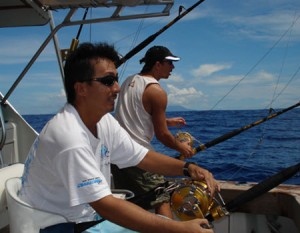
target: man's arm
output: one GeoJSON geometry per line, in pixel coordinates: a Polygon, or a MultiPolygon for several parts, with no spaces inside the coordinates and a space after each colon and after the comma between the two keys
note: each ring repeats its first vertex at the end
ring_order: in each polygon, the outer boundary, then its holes
{"type": "MultiPolygon", "coordinates": [[[[167,176],[183,176],[184,166],[186,162],[158,153],[154,151],[149,151],[144,158],[137,166],[140,168],[150,172],[159,174],[167,176]]],[[[214,178],[212,174],[209,171],[194,164],[189,164],[188,168],[188,172],[190,176],[193,180],[205,180],[208,186],[208,188],[213,196],[215,189],[220,190],[219,184],[214,178]]]]}
{"type": "Polygon", "coordinates": [[[167,104],[167,95],[165,91],[158,85],[149,85],[145,90],[143,96],[143,104],[146,110],[152,117],[152,121],[154,128],[155,134],[157,139],[166,146],[172,149],[176,150],[185,157],[190,157],[194,154],[192,148],[186,143],[182,143],[177,140],[168,129],[167,121],[165,113],[167,104]]]}
{"type": "Polygon", "coordinates": [[[90,203],[97,213],[105,219],[127,228],[131,229],[135,231],[146,233],[154,233],[152,232],[161,233],[167,233],[165,232],[174,233],[213,233],[212,229],[205,229],[200,226],[204,224],[208,224],[207,219],[197,219],[190,221],[185,221],[181,222],[168,219],[158,216],[143,209],[134,204],[127,201],[116,198],[110,195],[94,202],[90,203]]]}

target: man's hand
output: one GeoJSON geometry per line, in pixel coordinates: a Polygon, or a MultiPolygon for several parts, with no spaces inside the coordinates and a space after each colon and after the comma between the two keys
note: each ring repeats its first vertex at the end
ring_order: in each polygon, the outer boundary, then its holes
{"type": "Polygon", "coordinates": [[[214,195],[215,191],[216,190],[220,191],[220,186],[218,182],[214,179],[213,175],[209,171],[194,164],[190,164],[188,167],[188,171],[192,180],[199,180],[197,181],[205,180],[207,184],[208,188],[208,189],[211,193],[212,197],[214,195]]]}
{"type": "Polygon", "coordinates": [[[175,139],[177,143],[177,148],[179,149],[176,149],[180,152],[180,156],[182,156],[184,158],[191,158],[195,153],[194,149],[191,147],[190,142],[186,141],[181,142],[176,139],[175,137],[175,139]]]}
{"type": "Polygon", "coordinates": [[[175,117],[173,118],[168,118],[166,119],[167,125],[168,126],[174,126],[179,128],[186,125],[186,122],[184,118],[180,117],[175,117]]]}
{"type": "Polygon", "coordinates": [[[200,233],[211,233],[215,232],[211,229],[209,224],[207,220],[205,219],[193,219],[195,220],[186,221],[183,223],[187,224],[186,229],[187,229],[189,233],[195,232],[200,233]]]}

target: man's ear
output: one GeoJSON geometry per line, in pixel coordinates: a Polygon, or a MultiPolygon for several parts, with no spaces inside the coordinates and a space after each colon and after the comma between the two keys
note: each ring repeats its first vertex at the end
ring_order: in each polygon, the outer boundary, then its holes
{"type": "Polygon", "coordinates": [[[85,82],[76,82],[74,85],[74,90],[75,88],[76,95],[81,96],[85,96],[87,91],[86,84],[85,82]]]}
{"type": "Polygon", "coordinates": [[[157,66],[159,66],[163,64],[159,61],[156,61],[155,64],[157,66]]]}

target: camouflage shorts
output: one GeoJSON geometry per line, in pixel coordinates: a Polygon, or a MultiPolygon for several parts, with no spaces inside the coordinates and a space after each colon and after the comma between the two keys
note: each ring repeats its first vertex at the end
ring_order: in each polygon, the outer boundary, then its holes
{"type": "Polygon", "coordinates": [[[167,193],[163,192],[163,189],[161,189],[157,192],[153,192],[153,190],[156,190],[158,186],[161,186],[165,184],[165,180],[163,176],[156,174],[150,173],[136,167],[132,167],[123,169],[119,169],[114,164],[112,167],[112,171],[115,188],[120,189],[126,189],[134,192],[135,196],[144,198],[145,203],[147,207],[143,208],[150,208],[155,206],[161,203],[169,202],[171,196],[167,193]],[[149,193],[154,195],[146,195],[149,193]]]}

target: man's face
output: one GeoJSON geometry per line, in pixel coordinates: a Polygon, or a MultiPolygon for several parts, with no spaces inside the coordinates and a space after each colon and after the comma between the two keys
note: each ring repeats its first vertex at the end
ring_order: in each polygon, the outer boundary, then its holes
{"type": "Polygon", "coordinates": [[[170,76],[172,71],[174,68],[173,62],[169,60],[165,60],[161,62],[159,62],[160,66],[159,70],[160,72],[160,77],[166,79],[170,76]]]}
{"type": "Polygon", "coordinates": [[[115,102],[117,95],[120,91],[120,86],[116,80],[117,74],[118,76],[117,70],[114,63],[107,59],[100,58],[94,61],[94,75],[90,84],[88,87],[88,94],[87,92],[88,103],[93,110],[99,112],[103,115],[114,110],[115,102]]]}

